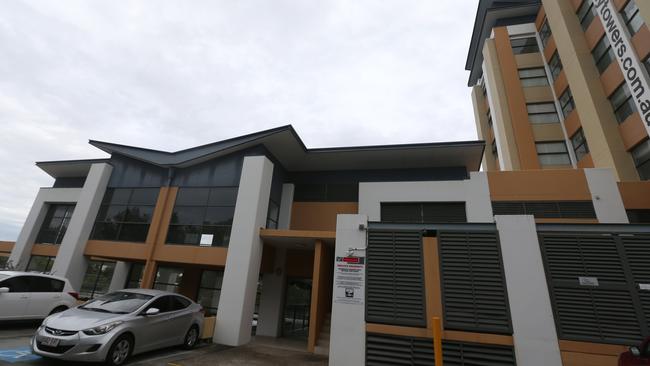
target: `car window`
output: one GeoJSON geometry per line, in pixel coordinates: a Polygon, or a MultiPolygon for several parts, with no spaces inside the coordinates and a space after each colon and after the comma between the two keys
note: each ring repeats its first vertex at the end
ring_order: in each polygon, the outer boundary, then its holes
{"type": "Polygon", "coordinates": [[[187,299],[177,296],[172,296],[172,310],[179,310],[187,308],[190,304],[190,303],[187,299]]]}
{"type": "Polygon", "coordinates": [[[27,276],[15,276],[17,277],[12,277],[2,282],[2,287],[8,287],[10,292],[14,293],[19,292],[29,292],[29,285],[28,281],[27,276]]]}
{"type": "Polygon", "coordinates": [[[104,295],[89,301],[78,308],[82,309],[92,311],[123,314],[130,313],[137,310],[153,298],[153,296],[132,292],[123,292],[119,291],[104,295]]]}
{"type": "Polygon", "coordinates": [[[164,296],[157,299],[153,302],[147,308],[147,310],[151,308],[155,308],[159,309],[160,313],[168,312],[171,311],[171,303],[170,305],[171,296],[164,296]]]}
{"type": "Polygon", "coordinates": [[[648,339],[645,343],[644,347],[641,350],[641,354],[645,357],[646,357],[650,356],[650,339],[648,339]]]}
{"type": "Polygon", "coordinates": [[[29,284],[30,292],[62,292],[64,285],[63,281],[41,276],[27,276],[29,280],[29,284]]]}

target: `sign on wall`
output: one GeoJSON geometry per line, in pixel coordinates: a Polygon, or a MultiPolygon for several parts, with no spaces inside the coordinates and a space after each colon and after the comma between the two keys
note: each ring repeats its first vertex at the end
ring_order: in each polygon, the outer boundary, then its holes
{"type": "Polygon", "coordinates": [[[610,0],[592,0],[595,9],[605,29],[606,35],[611,45],[624,76],[625,81],[630,90],[633,99],[648,132],[650,135],[650,87],[648,74],[644,67],[639,60],[631,44],[629,34],[624,26],[618,13],[614,5],[610,0]]]}
{"type": "Polygon", "coordinates": [[[334,302],[342,304],[352,304],[363,305],[365,296],[365,257],[351,256],[345,257],[336,257],[334,277],[334,302]]]}

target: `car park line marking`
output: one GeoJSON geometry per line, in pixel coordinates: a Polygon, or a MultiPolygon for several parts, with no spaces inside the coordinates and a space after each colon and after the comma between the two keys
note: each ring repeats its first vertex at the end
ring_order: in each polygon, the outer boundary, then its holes
{"type": "Polygon", "coordinates": [[[148,364],[149,362],[161,360],[172,357],[174,357],[182,355],[189,354],[193,353],[193,351],[183,351],[179,352],[168,354],[153,358],[148,358],[140,360],[137,360],[139,361],[133,364],[133,365],[142,364],[148,364]]]}
{"type": "Polygon", "coordinates": [[[23,362],[31,361],[41,359],[41,357],[32,353],[30,347],[20,347],[22,348],[0,350],[0,361],[12,363],[23,362]]]}

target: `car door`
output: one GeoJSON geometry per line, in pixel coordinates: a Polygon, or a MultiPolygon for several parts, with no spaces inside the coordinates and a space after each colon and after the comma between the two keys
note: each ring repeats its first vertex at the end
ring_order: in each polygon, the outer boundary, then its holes
{"type": "Polygon", "coordinates": [[[26,316],[26,311],[30,302],[31,295],[28,291],[29,289],[27,276],[15,276],[6,279],[0,283],[0,288],[5,287],[9,288],[9,292],[4,293],[0,293],[0,319],[5,320],[24,319],[26,316]]]}
{"type": "Polygon", "coordinates": [[[29,288],[31,293],[31,300],[27,308],[27,317],[32,318],[46,318],[56,306],[57,304],[61,302],[63,285],[63,281],[57,280],[42,276],[33,276],[26,276],[28,279],[29,288]]]}
{"type": "Polygon", "coordinates": [[[187,300],[179,296],[171,296],[171,310],[168,317],[167,323],[168,331],[170,335],[167,345],[177,345],[183,343],[184,338],[191,325],[192,319],[192,314],[188,307],[191,303],[187,300]]]}
{"type": "Polygon", "coordinates": [[[156,299],[141,312],[141,319],[137,322],[136,337],[136,344],[140,343],[142,347],[139,348],[139,352],[149,350],[165,347],[169,343],[170,333],[169,328],[166,323],[170,314],[171,296],[167,295],[156,299]],[[152,308],[157,308],[160,312],[155,315],[144,315],[147,310],[152,308]]]}

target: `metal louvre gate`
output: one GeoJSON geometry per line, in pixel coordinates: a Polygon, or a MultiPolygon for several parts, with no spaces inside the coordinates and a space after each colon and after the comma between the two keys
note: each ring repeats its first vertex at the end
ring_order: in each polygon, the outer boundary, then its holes
{"type": "Polygon", "coordinates": [[[512,330],[505,281],[498,237],[495,231],[476,232],[472,231],[439,231],[438,236],[445,329],[508,334],[512,334],[512,330]]]}
{"type": "MultiPolygon", "coordinates": [[[[432,339],[369,333],[366,337],[366,366],[392,366],[396,365],[423,366],[434,365],[434,353],[432,339]]],[[[514,351],[511,346],[504,346],[448,341],[443,341],[443,362],[445,366],[516,366],[514,351]]]]}
{"type": "Polygon", "coordinates": [[[539,237],[559,338],[573,340],[625,344],[634,344],[649,334],[647,319],[650,314],[650,292],[639,290],[639,284],[650,284],[650,236],[643,234],[632,234],[540,232],[539,237]]]}
{"type": "Polygon", "coordinates": [[[422,237],[420,231],[391,231],[369,230],[368,235],[368,241],[366,275],[366,322],[422,327],[426,327],[425,308],[425,296],[423,270],[422,237]]]}

